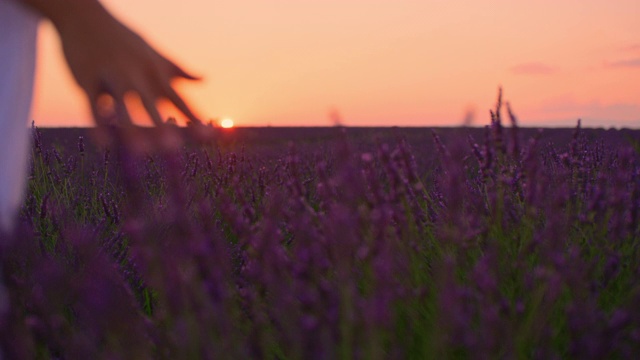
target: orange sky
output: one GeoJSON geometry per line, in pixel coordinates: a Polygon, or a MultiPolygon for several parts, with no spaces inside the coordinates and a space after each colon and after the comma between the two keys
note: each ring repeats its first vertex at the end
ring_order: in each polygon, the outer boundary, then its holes
{"type": "MultiPolygon", "coordinates": [[[[272,0],[181,0],[104,0],[104,5],[175,61],[205,79],[199,83],[179,82],[179,88],[203,119],[231,117],[241,126],[324,126],[333,124],[329,113],[337,110],[346,126],[411,126],[458,125],[470,109],[475,111],[475,126],[488,123],[488,110],[493,104],[500,84],[523,125],[572,126],[580,116],[585,126],[640,126],[640,0],[540,0],[526,2],[501,0],[469,1],[443,0],[272,0]]],[[[71,80],[61,55],[54,30],[47,24],[41,28],[39,62],[33,118],[38,126],[89,126],[91,122],[84,99],[71,80]]]]}

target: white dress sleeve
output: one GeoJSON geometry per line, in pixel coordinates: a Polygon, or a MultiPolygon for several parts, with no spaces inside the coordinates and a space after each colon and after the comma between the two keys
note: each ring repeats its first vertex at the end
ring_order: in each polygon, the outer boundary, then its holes
{"type": "Polygon", "coordinates": [[[30,149],[29,120],[34,78],[38,16],[13,0],[0,0],[0,230],[10,231],[13,226],[17,213],[22,203],[25,189],[30,149]]]}

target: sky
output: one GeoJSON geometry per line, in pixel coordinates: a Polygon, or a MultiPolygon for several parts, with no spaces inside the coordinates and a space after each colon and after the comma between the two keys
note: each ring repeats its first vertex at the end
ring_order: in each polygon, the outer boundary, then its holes
{"type": "MultiPolygon", "coordinates": [[[[104,0],[102,4],[168,57],[204,79],[199,82],[176,81],[176,87],[203,120],[232,118],[238,126],[333,126],[337,120],[348,126],[458,126],[470,115],[474,125],[483,126],[489,122],[489,109],[494,106],[499,86],[523,126],[574,126],[578,118],[588,127],[640,127],[640,0],[565,0],[561,1],[455,0],[237,0],[229,1],[207,0],[104,0]]],[[[43,22],[40,34],[33,118],[38,126],[92,126],[88,107],[65,64],[54,28],[43,22]]],[[[174,109],[163,109],[163,116],[179,116],[174,109]]],[[[143,126],[147,119],[137,119],[143,126]]]]}

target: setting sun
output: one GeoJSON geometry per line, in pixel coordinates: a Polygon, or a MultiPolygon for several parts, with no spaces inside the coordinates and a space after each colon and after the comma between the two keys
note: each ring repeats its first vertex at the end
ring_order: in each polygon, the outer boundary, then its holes
{"type": "Polygon", "coordinates": [[[229,118],[226,118],[222,120],[220,124],[222,128],[231,128],[234,126],[234,122],[233,120],[229,118]]]}

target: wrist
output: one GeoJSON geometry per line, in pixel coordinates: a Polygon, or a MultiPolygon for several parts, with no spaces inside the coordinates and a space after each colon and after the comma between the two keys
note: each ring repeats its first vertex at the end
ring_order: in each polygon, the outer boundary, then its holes
{"type": "Polygon", "coordinates": [[[109,14],[99,1],[95,0],[20,0],[26,5],[31,7],[45,17],[49,19],[60,33],[66,32],[69,29],[75,27],[75,24],[84,23],[91,23],[97,21],[104,21],[105,18],[110,18],[109,14]]]}

